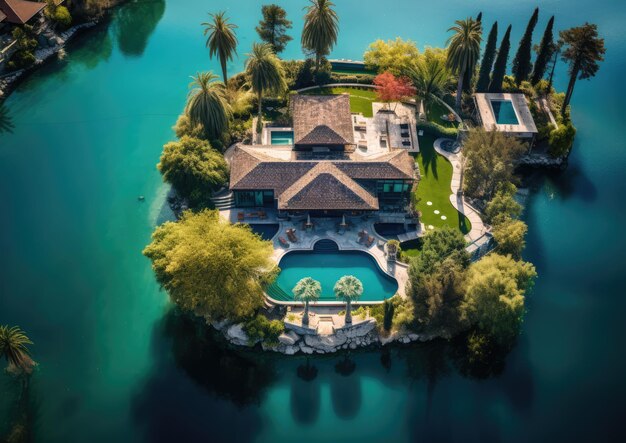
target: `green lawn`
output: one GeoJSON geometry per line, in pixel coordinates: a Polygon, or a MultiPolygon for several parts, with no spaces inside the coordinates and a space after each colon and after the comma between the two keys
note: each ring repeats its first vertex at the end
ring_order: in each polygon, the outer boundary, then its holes
{"type": "Polygon", "coordinates": [[[425,109],[427,120],[438,124],[442,126],[451,128],[456,127],[457,123],[455,122],[449,122],[442,119],[441,120],[441,116],[447,115],[451,112],[444,105],[438,101],[433,99],[426,105],[425,109]]]}
{"type": "Polygon", "coordinates": [[[349,87],[333,87],[331,88],[323,88],[315,89],[303,92],[303,94],[320,95],[336,95],[344,93],[350,94],[350,102],[351,112],[356,113],[362,113],[364,117],[373,117],[372,104],[376,99],[376,94],[374,89],[360,89],[349,87]]]}
{"type": "Polygon", "coordinates": [[[419,138],[420,152],[417,156],[421,177],[417,190],[417,195],[420,199],[417,208],[422,214],[421,220],[427,228],[430,225],[437,227],[447,226],[457,228],[464,234],[468,233],[471,229],[471,222],[453,207],[449,200],[451,193],[450,185],[453,171],[452,165],[442,156],[436,153],[433,146],[435,137],[426,135],[419,138]],[[433,211],[439,211],[438,215],[433,211]],[[440,217],[446,216],[445,220],[440,217]],[[429,206],[427,202],[433,203],[429,206]]]}

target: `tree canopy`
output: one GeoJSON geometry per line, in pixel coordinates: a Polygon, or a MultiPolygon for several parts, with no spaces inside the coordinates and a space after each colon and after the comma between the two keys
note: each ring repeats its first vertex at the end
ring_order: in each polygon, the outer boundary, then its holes
{"type": "Polygon", "coordinates": [[[487,131],[482,128],[471,129],[464,145],[464,153],[466,160],[466,166],[464,176],[464,191],[469,195],[474,197],[490,199],[500,183],[513,182],[515,162],[527,149],[516,139],[508,136],[498,131],[487,131]]]}
{"type": "Polygon", "coordinates": [[[466,72],[474,70],[480,54],[480,47],[482,35],[482,27],[481,22],[468,17],[467,19],[455,21],[455,25],[447,30],[452,31],[453,35],[448,39],[447,60],[447,66],[458,78],[456,98],[456,108],[460,111],[461,103],[461,97],[463,89],[463,83],[466,72]]]}
{"type": "Polygon", "coordinates": [[[228,61],[233,59],[233,57],[236,53],[236,48],[238,41],[234,30],[238,27],[228,21],[230,20],[225,16],[225,12],[220,12],[215,14],[209,14],[211,21],[202,23],[205,28],[204,35],[208,35],[206,43],[211,58],[216,55],[220,61],[223,77],[224,84],[227,84],[227,69],[226,65],[228,61]]]}
{"type": "Polygon", "coordinates": [[[0,358],[5,357],[8,363],[10,371],[19,371],[26,374],[30,374],[36,365],[30,356],[30,352],[28,346],[34,344],[27,335],[17,326],[10,327],[6,325],[0,325],[0,358]]]}
{"type": "Polygon", "coordinates": [[[220,219],[218,211],[204,210],[198,213],[185,212],[178,222],[167,222],[156,228],[152,236],[152,242],[142,251],[151,261],[157,280],[167,291],[172,301],[182,309],[210,319],[238,319],[251,316],[263,303],[263,288],[275,278],[278,268],[271,258],[273,250],[271,243],[263,240],[245,225],[233,224],[220,219]]]}
{"type": "Polygon", "coordinates": [[[159,163],[157,167],[162,174],[164,180],[172,184],[180,194],[193,199],[208,198],[212,192],[225,184],[228,179],[228,167],[222,155],[211,147],[208,141],[184,136],[178,141],[170,142],[165,145],[159,163]]]}
{"type": "Polygon", "coordinates": [[[522,252],[525,246],[525,236],[527,232],[527,226],[523,221],[510,218],[506,218],[493,227],[493,236],[498,246],[498,253],[511,255],[515,259],[521,259],[522,252]]]}
{"type": "Polygon", "coordinates": [[[377,69],[380,73],[388,71],[395,75],[406,75],[411,68],[415,68],[419,60],[420,54],[415,42],[397,37],[395,40],[377,40],[370,44],[364,55],[364,60],[367,67],[373,69],[377,69]]]}
{"type": "Polygon", "coordinates": [[[476,92],[487,92],[489,85],[491,73],[496,54],[496,50],[498,29],[498,24],[496,20],[493,25],[488,36],[488,37],[480,68],[479,75],[476,87],[476,92]]]}
{"type": "Polygon", "coordinates": [[[304,25],[301,38],[301,42],[304,50],[313,52],[316,57],[316,70],[319,70],[320,62],[322,57],[328,55],[337,41],[338,35],[338,17],[334,9],[334,3],[329,0],[309,0],[311,4],[305,8],[304,25]]]}
{"type": "Polygon", "coordinates": [[[263,17],[256,29],[259,36],[263,41],[271,45],[274,53],[278,54],[284,50],[288,42],[292,40],[292,37],[286,34],[287,30],[292,28],[292,22],[286,18],[287,16],[286,11],[281,7],[275,4],[262,5],[262,13],[263,17]]]}
{"type": "Polygon", "coordinates": [[[502,84],[505,76],[510,48],[510,41],[511,25],[509,25],[501,42],[494,64],[493,71],[489,85],[488,92],[502,92],[502,84]]]}
{"type": "Polygon", "coordinates": [[[515,261],[512,257],[491,253],[475,263],[469,268],[463,309],[469,320],[490,335],[499,342],[506,343],[515,338],[521,325],[525,309],[525,293],[532,287],[536,272],[532,264],[521,261],[515,261]]]}
{"type": "Polygon", "coordinates": [[[568,29],[560,32],[560,38],[564,46],[561,54],[562,60],[569,64],[569,72],[570,78],[564,102],[561,111],[564,116],[568,105],[569,105],[573,92],[575,83],[577,79],[589,79],[595,76],[599,68],[599,62],[603,61],[606,50],[604,44],[604,39],[599,37],[596,24],[585,23],[585,25],[568,29]]]}
{"type": "Polygon", "coordinates": [[[512,71],[514,75],[516,83],[519,86],[522,82],[527,80],[532,70],[531,54],[532,46],[532,35],[538,20],[539,8],[536,8],[529,22],[519,45],[518,50],[513,60],[512,71]]]}
{"type": "Polygon", "coordinates": [[[451,82],[451,73],[446,65],[446,54],[445,50],[436,48],[426,48],[423,54],[415,65],[410,67],[405,73],[411,80],[416,89],[416,93],[417,97],[427,103],[431,101],[436,97],[440,97],[447,92],[451,82]]]}
{"type": "Polygon", "coordinates": [[[199,73],[195,76],[189,86],[194,88],[188,94],[185,112],[189,119],[192,127],[200,125],[204,128],[205,136],[209,140],[219,139],[223,132],[228,127],[228,122],[232,114],[231,109],[226,97],[224,83],[216,81],[218,77],[210,71],[199,73]]]}
{"type": "Polygon", "coordinates": [[[498,185],[497,189],[493,197],[487,204],[484,213],[484,220],[488,223],[495,225],[503,221],[507,218],[517,219],[521,214],[522,210],[522,206],[514,199],[517,189],[512,183],[506,182],[498,185]]]}
{"type": "Polygon", "coordinates": [[[407,77],[396,77],[390,72],[385,72],[375,76],[373,83],[377,86],[376,93],[377,99],[383,102],[388,103],[405,99],[415,96],[416,90],[407,77]]]}

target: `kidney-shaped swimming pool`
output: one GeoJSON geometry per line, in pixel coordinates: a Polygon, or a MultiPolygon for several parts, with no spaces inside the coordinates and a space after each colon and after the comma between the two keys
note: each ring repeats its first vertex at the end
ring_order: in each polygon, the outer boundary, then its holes
{"type": "Polygon", "coordinates": [[[337,302],[333,289],[335,284],[343,275],[352,275],[356,277],[362,282],[364,291],[359,302],[379,302],[394,295],[398,289],[398,284],[396,280],[382,271],[372,256],[362,251],[341,251],[332,240],[319,240],[312,251],[293,251],[284,255],[279,264],[281,271],[273,285],[267,291],[268,295],[275,300],[285,302],[294,301],[292,289],[301,278],[310,277],[321,282],[322,292],[319,302],[337,302]]]}

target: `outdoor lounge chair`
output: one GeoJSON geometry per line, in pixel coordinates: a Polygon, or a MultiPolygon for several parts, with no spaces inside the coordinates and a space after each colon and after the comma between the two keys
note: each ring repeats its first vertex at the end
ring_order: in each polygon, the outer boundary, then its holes
{"type": "Polygon", "coordinates": [[[278,239],[280,244],[284,247],[289,247],[289,243],[287,241],[284,237],[280,236],[278,239]]]}
{"type": "Polygon", "coordinates": [[[239,222],[245,221],[244,220],[245,216],[243,212],[238,212],[237,218],[239,222]]]}
{"type": "Polygon", "coordinates": [[[372,236],[369,236],[367,239],[366,245],[367,247],[371,247],[375,240],[376,239],[372,236]]]}

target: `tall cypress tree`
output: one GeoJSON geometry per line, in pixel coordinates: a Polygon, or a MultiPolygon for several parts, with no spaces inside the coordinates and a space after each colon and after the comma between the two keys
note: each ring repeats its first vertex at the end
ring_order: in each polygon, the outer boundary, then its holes
{"type": "Polygon", "coordinates": [[[492,77],[489,86],[488,92],[502,92],[502,85],[504,77],[506,73],[507,62],[510,48],[510,41],[511,25],[509,25],[501,43],[495,62],[492,77]]]}
{"type": "MultiPolygon", "coordinates": [[[[467,70],[464,75],[463,88],[464,92],[471,92],[472,84],[472,80],[475,73],[475,70],[467,70]]],[[[479,23],[481,23],[482,19],[482,12],[481,13],[480,11],[475,20],[479,23]]]]}
{"type": "Polygon", "coordinates": [[[496,54],[497,37],[498,29],[497,20],[493,25],[489,34],[480,68],[476,89],[477,92],[486,92],[489,86],[491,72],[496,54]]]}
{"type": "Polygon", "coordinates": [[[533,66],[530,60],[530,52],[533,46],[533,32],[539,18],[539,8],[536,8],[526,27],[526,31],[519,43],[519,47],[513,61],[513,74],[515,77],[515,81],[518,85],[528,78],[533,67],[533,66]]]}
{"type": "Polygon", "coordinates": [[[533,85],[538,83],[543,78],[549,61],[554,50],[553,37],[553,32],[554,16],[552,16],[549,21],[544,32],[538,51],[537,59],[534,65],[531,81],[533,85]]]}

